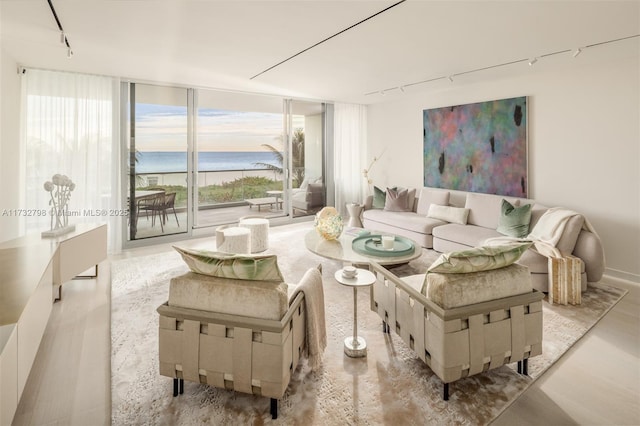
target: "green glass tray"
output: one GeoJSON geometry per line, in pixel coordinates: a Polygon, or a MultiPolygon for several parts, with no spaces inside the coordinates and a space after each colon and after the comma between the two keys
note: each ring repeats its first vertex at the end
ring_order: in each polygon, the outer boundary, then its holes
{"type": "Polygon", "coordinates": [[[381,235],[371,234],[357,237],[352,241],[352,246],[353,250],[361,254],[382,257],[396,257],[408,255],[414,253],[415,249],[413,242],[406,238],[399,236],[395,236],[394,245],[392,249],[384,249],[382,246],[381,235]]]}

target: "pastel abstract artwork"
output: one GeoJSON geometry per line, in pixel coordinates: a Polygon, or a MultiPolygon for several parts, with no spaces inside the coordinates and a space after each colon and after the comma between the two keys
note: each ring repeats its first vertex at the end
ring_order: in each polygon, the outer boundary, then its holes
{"type": "Polygon", "coordinates": [[[424,173],[424,186],[457,190],[521,197],[526,197],[528,184],[527,169],[527,97],[513,98],[423,110],[424,149],[423,153],[424,173]]]}

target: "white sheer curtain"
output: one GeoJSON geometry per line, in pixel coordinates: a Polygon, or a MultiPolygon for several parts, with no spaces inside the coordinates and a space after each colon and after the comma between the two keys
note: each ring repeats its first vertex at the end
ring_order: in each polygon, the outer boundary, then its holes
{"type": "Polygon", "coordinates": [[[119,80],[114,78],[73,73],[28,69],[22,78],[21,153],[21,176],[20,183],[23,208],[39,214],[23,217],[21,234],[50,229],[49,203],[50,195],[44,188],[44,183],[51,180],[54,174],[67,175],[75,184],[68,206],[70,225],[85,222],[108,224],[109,250],[115,252],[121,249],[121,227],[124,219],[119,214],[121,210],[119,119],[119,80]],[[43,210],[47,212],[46,216],[39,215],[43,210]]]}
{"type": "Polygon", "coordinates": [[[363,175],[364,163],[366,156],[367,110],[365,105],[335,103],[334,108],[334,166],[335,188],[335,202],[337,210],[344,216],[346,212],[346,203],[356,202],[360,204],[364,201],[366,183],[363,175]]]}

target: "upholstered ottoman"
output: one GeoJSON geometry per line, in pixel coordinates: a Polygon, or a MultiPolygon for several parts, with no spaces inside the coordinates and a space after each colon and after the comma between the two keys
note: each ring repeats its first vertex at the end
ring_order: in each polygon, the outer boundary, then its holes
{"type": "Polygon", "coordinates": [[[218,251],[239,254],[247,254],[251,253],[251,231],[249,228],[223,225],[216,228],[216,247],[218,251]]]}
{"type": "Polygon", "coordinates": [[[267,218],[248,216],[240,219],[239,223],[239,227],[243,227],[249,229],[251,232],[251,253],[255,253],[264,251],[268,249],[269,222],[267,218]]]}

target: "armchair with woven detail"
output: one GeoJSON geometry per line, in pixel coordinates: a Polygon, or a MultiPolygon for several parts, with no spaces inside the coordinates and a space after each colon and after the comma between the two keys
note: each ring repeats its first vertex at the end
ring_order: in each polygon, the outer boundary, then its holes
{"type": "Polygon", "coordinates": [[[319,367],[326,340],[324,317],[324,300],[320,267],[309,269],[297,285],[287,284],[282,280],[275,255],[256,256],[234,255],[176,248],[192,271],[171,280],[168,301],[159,307],[159,356],[160,374],[174,379],[173,396],[184,393],[184,380],[211,385],[216,387],[270,398],[270,412],[273,419],[277,418],[278,412],[277,402],[284,394],[302,356],[306,356],[312,369],[319,367]]]}
{"type": "Polygon", "coordinates": [[[494,253],[501,248],[481,248],[443,254],[429,269],[427,273],[400,278],[373,262],[370,267],[378,277],[371,290],[371,307],[382,319],[384,333],[394,331],[443,382],[443,400],[449,399],[449,383],[511,363],[517,363],[518,373],[528,374],[528,359],[542,353],[542,293],[532,288],[530,273],[527,267],[514,263],[528,246],[515,249],[516,253],[494,253]],[[473,252],[475,257],[466,257],[473,252]]]}

